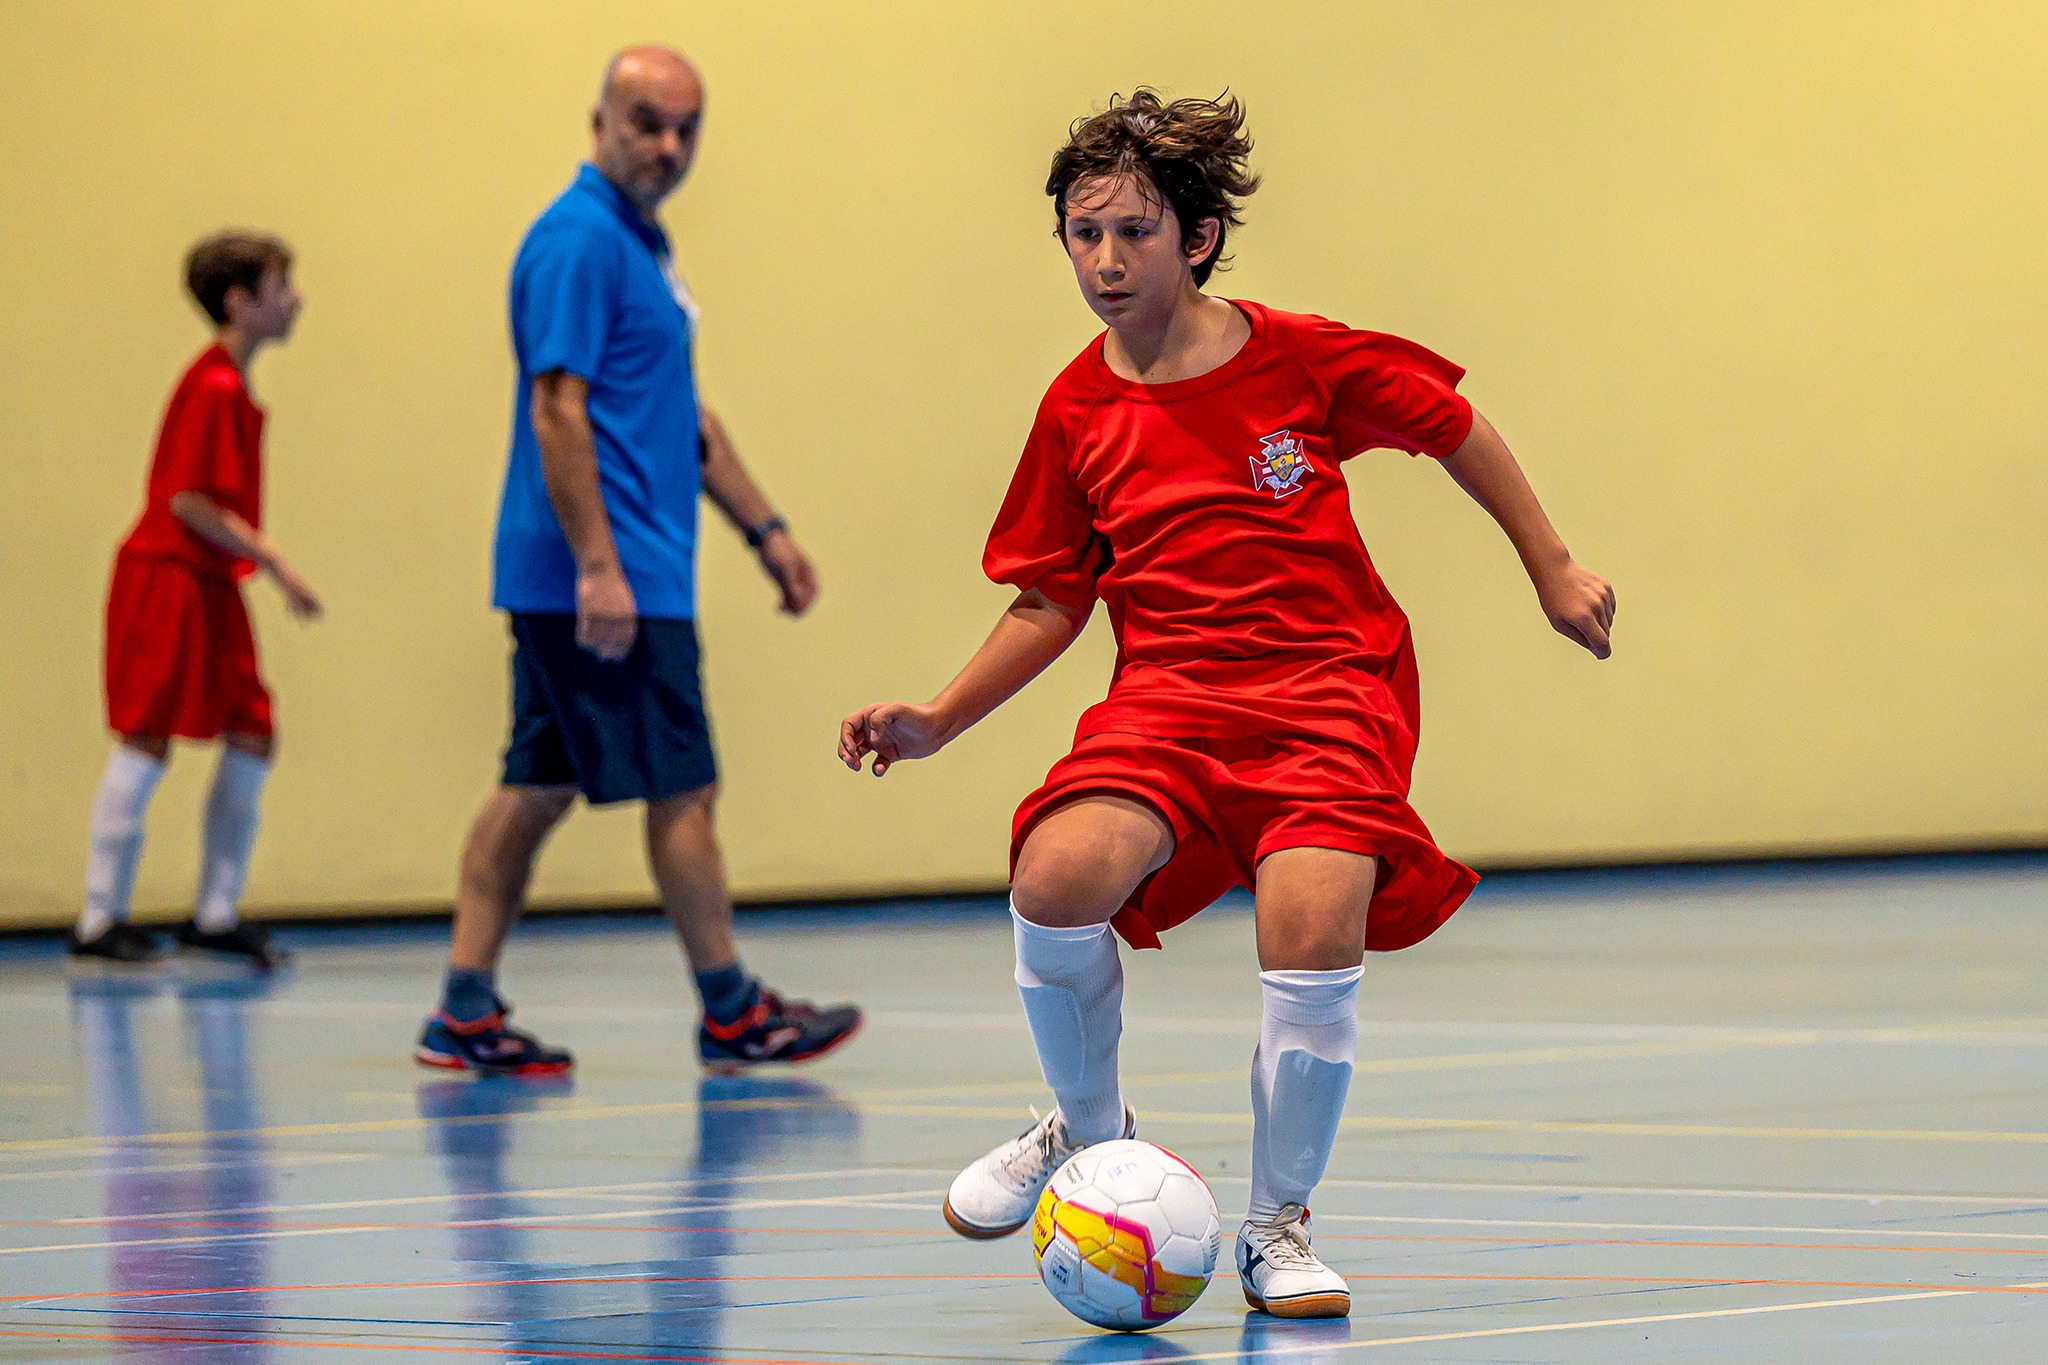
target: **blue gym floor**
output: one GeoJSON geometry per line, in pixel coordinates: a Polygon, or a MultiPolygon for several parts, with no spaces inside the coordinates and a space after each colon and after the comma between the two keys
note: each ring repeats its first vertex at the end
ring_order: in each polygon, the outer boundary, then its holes
{"type": "MultiPolygon", "coordinates": [[[[407,1055],[445,946],[440,927],[293,929],[296,969],[268,982],[182,962],[141,974],[77,974],[50,940],[0,941],[0,1361],[296,1362],[370,1360],[833,1362],[1274,1360],[1992,1362],[2048,1360],[2048,860],[2015,858],[1807,868],[1498,878],[1426,945],[1367,963],[1360,1063],[1339,1148],[1315,1206],[1318,1246],[1354,1287],[1349,1321],[1288,1324],[1249,1314],[1227,1270],[1186,1317],[1145,1339],[1102,1335],[1067,1317],[1036,1284],[1027,1239],[968,1244],[942,1227],[938,1197],[959,1165],[1026,1124],[1042,1090],[1010,982],[1010,931],[1000,902],[751,914],[741,920],[749,963],[785,991],[863,1001],[871,1023],[855,1044],[807,1071],[718,1081],[697,1075],[687,988],[664,928],[652,918],[535,921],[515,937],[503,983],[523,1022],[580,1054],[573,1086],[451,1078],[417,1069],[407,1055]]],[[[1177,1149],[1209,1177],[1232,1229],[1246,1193],[1246,1069],[1258,1013],[1248,908],[1227,903],[1171,936],[1166,953],[1127,954],[1126,1085],[1146,1136],[1177,1149]]]]}

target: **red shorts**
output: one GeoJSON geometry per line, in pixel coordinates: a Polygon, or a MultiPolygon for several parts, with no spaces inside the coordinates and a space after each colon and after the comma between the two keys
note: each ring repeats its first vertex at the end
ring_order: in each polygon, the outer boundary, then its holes
{"type": "Polygon", "coordinates": [[[1015,813],[1011,850],[1011,871],[1032,827],[1055,808],[1082,795],[1108,793],[1131,797],[1157,809],[1173,828],[1177,848],[1168,863],[1142,883],[1111,923],[1134,948],[1159,947],[1159,934],[1191,918],[1233,887],[1253,887],[1257,863],[1271,852],[1298,847],[1326,848],[1374,856],[1380,861],[1367,924],[1365,948],[1384,952],[1407,947],[1427,937],[1462,904],[1479,878],[1443,854],[1375,755],[1349,746],[1304,738],[1162,738],[1105,731],[1082,737],[1015,813]]]}
{"type": "Polygon", "coordinates": [[[227,732],[268,737],[273,733],[272,701],[258,670],[252,630],[238,585],[232,579],[199,572],[175,560],[118,556],[107,603],[105,669],[108,725],[118,734],[213,739],[227,732]]]}

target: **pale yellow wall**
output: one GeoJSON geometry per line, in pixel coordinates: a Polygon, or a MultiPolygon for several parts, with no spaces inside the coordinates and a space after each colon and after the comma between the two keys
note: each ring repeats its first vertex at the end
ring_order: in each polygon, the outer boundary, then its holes
{"type": "MultiPolygon", "coordinates": [[[[250,899],[293,908],[445,900],[460,832],[493,776],[505,708],[503,629],[485,608],[487,548],[510,403],[502,280],[521,229],[574,169],[601,60],[621,42],[664,38],[700,59],[712,102],[699,168],[668,213],[682,262],[705,307],[704,383],[822,568],[827,592],[813,619],[787,623],[729,534],[709,535],[704,567],[710,689],[729,776],[723,822],[735,887],[753,894],[994,883],[1010,814],[1102,687],[1111,650],[1099,629],[1020,701],[940,759],[875,783],[835,769],[834,723],[861,701],[928,694],[969,651],[1006,598],[977,575],[979,545],[1042,387],[1094,330],[1049,233],[1042,173],[1067,120],[1137,82],[1247,99],[1265,175],[1226,290],[1417,337],[1470,367],[1467,390],[1515,444],[1574,549],[1619,585],[1617,657],[1598,667],[1548,632],[1503,540],[1436,469],[1388,453],[1352,467],[1358,513],[1385,576],[1417,622],[1428,714],[1415,800],[1449,849],[1478,861],[2048,838],[2048,251],[2048,11],[2037,4],[1327,3],[708,5],[491,0],[152,3],[0,2],[0,497],[0,922],[60,921],[75,904],[89,796],[104,752],[97,686],[99,611],[109,550],[133,514],[163,396],[204,333],[176,287],[182,248],[223,223],[275,228],[296,244],[309,305],[296,338],[254,372],[271,414],[270,524],[330,603],[326,623],[294,627],[266,586],[251,591],[283,737],[250,899]]],[[[580,815],[551,850],[537,890],[550,898],[643,896],[632,814],[580,815]]],[[[155,806],[140,900],[163,912],[188,893],[206,761],[185,755],[155,806]]]]}

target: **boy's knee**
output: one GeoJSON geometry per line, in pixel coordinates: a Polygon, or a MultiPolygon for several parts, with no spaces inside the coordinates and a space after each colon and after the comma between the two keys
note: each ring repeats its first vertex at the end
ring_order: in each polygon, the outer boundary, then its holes
{"type": "Polygon", "coordinates": [[[1078,927],[1103,922],[1120,907],[1124,889],[1111,884],[1100,859],[1070,845],[1039,849],[1028,844],[1020,858],[1011,889],[1012,902],[1018,915],[1031,923],[1052,928],[1078,927]]]}
{"type": "Polygon", "coordinates": [[[221,738],[224,747],[267,762],[271,761],[276,751],[276,736],[251,733],[228,733],[221,738]]]}

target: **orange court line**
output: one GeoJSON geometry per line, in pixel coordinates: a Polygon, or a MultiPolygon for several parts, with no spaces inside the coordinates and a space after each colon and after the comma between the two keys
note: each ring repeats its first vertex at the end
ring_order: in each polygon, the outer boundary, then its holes
{"type": "MultiPolygon", "coordinates": [[[[0,1338],[113,1342],[133,1344],[199,1344],[279,1346],[376,1351],[504,1356],[507,1352],[505,1345],[435,1345],[306,1339],[273,1335],[217,1336],[121,1333],[51,1332],[0,1330],[0,1338]]],[[[818,1357],[795,1359],[589,1351],[550,1346],[537,1354],[566,1359],[662,1362],[672,1365],[873,1365],[872,1361],[836,1361],[818,1357]]]]}

